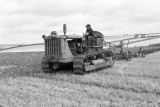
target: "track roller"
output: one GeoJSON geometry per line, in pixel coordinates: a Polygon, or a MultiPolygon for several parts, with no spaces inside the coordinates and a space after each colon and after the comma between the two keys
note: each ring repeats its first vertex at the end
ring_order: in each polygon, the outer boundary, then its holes
{"type": "Polygon", "coordinates": [[[51,70],[49,66],[49,63],[45,61],[41,61],[41,67],[43,72],[47,73],[51,72],[51,70]]]}
{"type": "Polygon", "coordinates": [[[83,75],[87,72],[84,70],[85,62],[85,55],[81,55],[83,56],[77,56],[74,58],[73,65],[73,70],[75,74],[79,74],[83,75]]]}

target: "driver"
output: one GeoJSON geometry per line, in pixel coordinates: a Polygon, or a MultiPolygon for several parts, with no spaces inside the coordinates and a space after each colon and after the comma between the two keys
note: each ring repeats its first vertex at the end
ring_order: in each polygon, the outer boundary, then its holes
{"type": "Polygon", "coordinates": [[[94,33],[92,29],[90,24],[87,24],[86,27],[85,39],[87,43],[87,46],[93,46],[94,44],[94,33]]]}

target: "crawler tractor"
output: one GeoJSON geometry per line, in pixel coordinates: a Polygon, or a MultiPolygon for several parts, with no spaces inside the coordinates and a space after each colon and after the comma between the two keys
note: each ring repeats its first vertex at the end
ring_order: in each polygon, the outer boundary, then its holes
{"type": "Polygon", "coordinates": [[[44,35],[42,36],[44,40],[45,44],[45,54],[41,62],[42,71],[45,72],[53,72],[58,69],[63,67],[65,65],[71,65],[73,68],[74,73],[79,74],[84,74],[87,72],[96,70],[101,68],[112,67],[114,63],[113,57],[114,59],[114,53],[110,50],[105,50],[103,49],[103,45],[104,37],[102,33],[95,31],[94,32],[94,46],[87,46],[88,42],[87,44],[88,41],[84,40],[85,38],[86,37],[75,35],[66,35],[66,26],[64,23],[63,28],[64,35],[58,35],[54,32],[51,33],[51,35],[47,36],[44,35]]]}

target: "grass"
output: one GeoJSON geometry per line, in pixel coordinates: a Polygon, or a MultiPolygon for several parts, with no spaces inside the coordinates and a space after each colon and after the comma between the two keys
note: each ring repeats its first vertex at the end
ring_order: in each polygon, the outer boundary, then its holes
{"type": "Polygon", "coordinates": [[[44,73],[41,71],[40,64],[41,58],[44,54],[41,52],[37,52],[33,53],[0,53],[0,87],[0,105],[7,107],[27,107],[31,106],[38,107],[84,107],[142,107],[156,107],[160,106],[160,58],[160,52],[153,53],[148,55],[144,58],[134,59],[130,62],[120,61],[116,61],[116,62],[113,68],[105,69],[98,70],[97,72],[92,72],[87,74],[83,76],[73,74],[70,69],[69,71],[65,70],[53,73],[44,73]]]}

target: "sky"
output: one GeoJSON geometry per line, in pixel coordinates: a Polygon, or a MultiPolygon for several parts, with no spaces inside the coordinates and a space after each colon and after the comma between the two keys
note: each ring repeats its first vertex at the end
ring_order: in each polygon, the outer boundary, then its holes
{"type": "Polygon", "coordinates": [[[42,35],[49,35],[51,31],[57,31],[58,34],[63,34],[63,24],[67,24],[67,34],[75,34],[82,35],[85,30],[85,25],[90,23],[94,30],[102,32],[105,36],[129,34],[148,33],[160,33],[160,0],[0,0],[0,44],[21,44],[38,43],[43,42],[42,35]]]}

